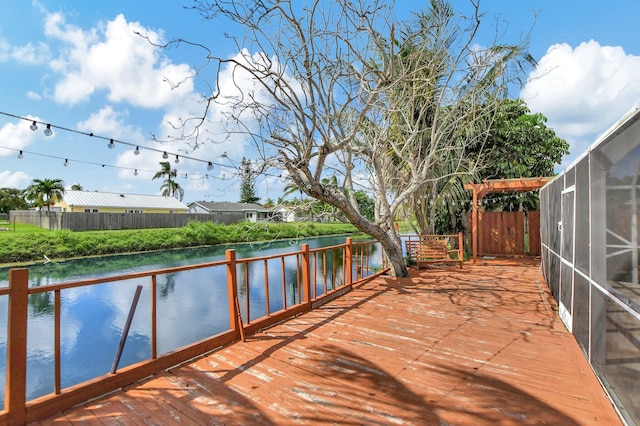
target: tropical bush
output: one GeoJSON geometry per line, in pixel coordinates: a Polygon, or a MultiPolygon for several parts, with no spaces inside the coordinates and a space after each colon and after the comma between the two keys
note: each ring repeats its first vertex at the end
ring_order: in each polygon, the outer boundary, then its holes
{"type": "Polygon", "coordinates": [[[186,227],[143,230],[94,231],[76,232],[61,230],[32,233],[4,232],[0,246],[0,264],[37,261],[90,256],[159,250],[241,242],[266,241],[270,240],[352,233],[356,232],[356,228],[350,224],[338,223],[245,223],[226,225],[212,223],[190,222],[186,227]]]}

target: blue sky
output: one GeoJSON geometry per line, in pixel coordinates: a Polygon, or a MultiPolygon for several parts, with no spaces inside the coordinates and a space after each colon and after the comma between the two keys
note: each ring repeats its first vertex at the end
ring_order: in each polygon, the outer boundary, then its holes
{"type": "MultiPolygon", "coordinates": [[[[212,133],[210,142],[193,151],[169,138],[178,136],[169,124],[196,113],[206,87],[188,80],[172,89],[167,81],[180,82],[193,66],[204,63],[204,51],[186,46],[161,51],[133,33],[137,31],[160,43],[179,37],[207,45],[218,56],[232,56],[238,53],[223,35],[234,29],[222,27],[220,22],[203,20],[196,12],[183,8],[190,0],[149,2],[120,0],[93,2],[73,0],[3,0],[3,12],[0,16],[0,112],[74,130],[54,129],[53,136],[44,136],[42,124],[36,132],[29,130],[29,122],[0,114],[0,187],[24,188],[34,179],[61,178],[67,187],[77,182],[89,190],[159,195],[161,181],[151,179],[162,161],[161,150],[173,153],[168,159],[179,172],[179,183],[185,190],[184,201],[238,201],[239,182],[233,178],[232,166],[253,152],[240,138],[227,139],[212,133]],[[117,143],[113,150],[107,147],[109,137],[132,145],[117,143]],[[140,155],[132,153],[136,144],[142,148],[140,155]],[[167,142],[153,142],[151,134],[167,142]],[[107,139],[88,137],[88,132],[107,139]],[[207,170],[208,161],[213,162],[213,170],[207,170]],[[23,159],[16,158],[22,149],[23,159]],[[175,165],[175,154],[181,161],[175,165]]],[[[633,0],[610,2],[588,2],[568,0],[480,0],[485,22],[487,43],[496,21],[509,41],[532,29],[530,51],[538,63],[519,94],[534,112],[542,112],[559,136],[570,142],[571,155],[565,158],[561,167],[565,167],[640,100],[640,50],[635,21],[640,14],[640,2],[633,0]]],[[[273,176],[257,181],[257,191],[262,200],[281,197],[284,181],[273,176]]],[[[397,1],[397,10],[403,12],[412,9],[416,2],[397,1]]],[[[453,5],[462,9],[468,5],[467,0],[455,0],[453,5]]]]}

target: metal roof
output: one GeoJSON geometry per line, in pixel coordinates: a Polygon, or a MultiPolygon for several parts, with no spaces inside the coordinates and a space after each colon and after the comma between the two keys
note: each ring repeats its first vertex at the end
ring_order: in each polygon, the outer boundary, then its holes
{"type": "Polygon", "coordinates": [[[145,209],[159,209],[182,210],[188,210],[187,206],[174,197],[162,196],[104,192],[92,191],[66,190],[63,195],[63,200],[70,206],[110,207],[115,207],[145,209]]]}

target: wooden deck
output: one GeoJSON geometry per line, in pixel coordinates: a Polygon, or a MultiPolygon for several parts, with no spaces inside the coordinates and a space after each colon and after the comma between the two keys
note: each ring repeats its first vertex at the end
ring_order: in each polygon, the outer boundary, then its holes
{"type": "Polygon", "coordinates": [[[405,425],[509,425],[532,424],[567,425],[614,425],[622,423],[571,335],[564,329],[535,262],[520,259],[516,261],[494,261],[476,266],[448,266],[413,272],[409,279],[379,278],[311,312],[249,337],[246,343],[238,343],[158,375],[146,381],[39,422],[43,424],[167,424],[272,425],[276,424],[405,425]]]}

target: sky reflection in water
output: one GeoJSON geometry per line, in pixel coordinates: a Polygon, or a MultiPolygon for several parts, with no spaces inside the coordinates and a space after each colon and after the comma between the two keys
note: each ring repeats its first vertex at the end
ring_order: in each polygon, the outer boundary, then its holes
{"type": "MultiPolygon", "coordinates": [[[[61,331],[61,379],[63,388],[109,372],[113,361],[137,286],[143,287],[119,366],[123,367],[151,357],[151,281],[149,277],[112,283],[62,290],[61,331]]],[[[228,300],[226,277],[226,267],[222,266],[161,275],[157,276],[157,292],[158,354],[164,353],[229,329],[228,300]]],[[[29,266],[30,286],[38,286],[87,278],[92,278],[223,260],[227,249],[234,248],[238,259],[296,251],[302,243],[307,243],[313,248],[345,243],[345,235],[302,240],[279,241],[262,244],[247,244],[165,251],[152,253],[91,258],[29,266]]],[[[54,296],[53,292],[30,295],[29,304],[28,339],[27,400],[53,392],[54,296]]],[[[266,314],[263,262],[259,262],[249,268],[250,298],[250,315],[253,320],[266,314]]],[[[7,320],[7,296],[0,296],[0,406],[4,406],[7,320]]],[[[283,308],[282,280],[279,260],[269,262],[269,299],[271,313],[283,308]]],[[[297,297],[296,257],[288,255],[285,259],[285,285],[287,289],[287,305],[295,304],[297,297]]],[[[238,281],[243,318],[247,318],[244,289],[245,270],[242,266],[238,271],[238,281]]],[[[8,269],[0,269],[0,286],[7,286],[8,269]]],[[[315,287],[319,295],[324,292],[324,283],[318,282],[315,287]]],[[[312,261],[312,267],[322,268],[320,260],[317,265],[312,261]]],[[[341,266],[341,259],[336,259],[337,264],[341,266]]],[[[327,267],[334,261],[330,258],[327,267]]]]}

